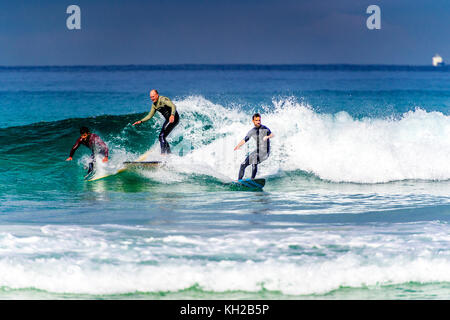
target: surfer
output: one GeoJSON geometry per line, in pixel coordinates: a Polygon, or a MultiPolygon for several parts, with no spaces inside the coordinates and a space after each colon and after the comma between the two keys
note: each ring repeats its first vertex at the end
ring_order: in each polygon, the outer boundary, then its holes
{"type": "Polygon", "coordinates": [[[257,149],[246,157],[245,161],[241,164],[238,179],[240,181],[243,177],[247,166],[252,165],[252,174],[251,178],[254,179],[256,175],[257,171],[257,165],[268,158],[270,153],[270,143],[269,139],[274,136],[268,127],[261,125],[261,117],[259,113],[255,113],[252,118],[254,126],[247,134],[243,140],[239,142],[237,146],[234,149],[234,151],[238,150],[244,144],[252,137],[256,140],[256,145],[257,149]]]}
{"type": "Polygon", "coordinates": [[[103,141],[97,134],[91,133],[87,127],[81,127],[80,130],[80,138],[77,139],[70,152],[70,154],[66,161],[71,161],[75,152],[81,144],[85,145],[87,147],[92,151],[91,158],[89,164],[89,168],[87,174],[89,175],[93,170],[94,165],[95,161],[95,153],[97,152],[103,155],[103,159],[102,162],[108,162],[108,157],[109,151],[107,145],[103,141]]]}
{"type": "Polygon", "coordinates": [[[161,154],[171,154],[170,147],[166,139],[166,138],[179,122],[179,115],[174,104],[169,98],[159,95],[157,90],[154,89],[150,91],[150,98],[153,103],[150,112],[142,119],[133,123],[133,126],[149,120],[152,118],[156,111],[158,111],[164,116],[165,120],[159,135],[159,139],[161,150],[161,154]]]}

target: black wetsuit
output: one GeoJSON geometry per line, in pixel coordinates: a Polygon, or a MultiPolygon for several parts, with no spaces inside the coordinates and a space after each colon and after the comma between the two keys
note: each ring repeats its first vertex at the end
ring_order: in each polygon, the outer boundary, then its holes
{"type": "Polygon", "coordinates": [[[246,143],[252,136],[256,141],[256,145],[257,149],[246,157],[245,161],[241,164],[239,173],[238,180],[242,179],[245,173],[246,166],[252,165],[252,174],[251,178],[254,179],[257,173],[257,165],[268,158],[270,153],[270,138],[265,141],[263,140],[264,136],[268,136],[272,133],[269,128],[263,125],[258,126],[260,127],[255,127],[250,130],[245,137],[244,140],[246,143]]]}
{"type": "MultiPolygon", "coordinates": [[[[161,153],[171,153],[170,147],[168,142],[167,142],[166,138],[179,122],[179,115],[177,111],[174,116],[174,122],[170,123],[169,120],[170,115],[168,116],[163,116],[165,117],[165,122],[164,122],[159,135],[159,140],[161,149],[161,153]]],[[[159,111],[163,114],[163,111],[159,111]]]]}

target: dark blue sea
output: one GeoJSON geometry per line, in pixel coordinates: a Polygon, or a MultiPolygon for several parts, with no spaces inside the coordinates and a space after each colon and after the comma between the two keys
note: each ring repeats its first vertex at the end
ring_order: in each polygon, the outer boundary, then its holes
{"type": "Polygon", "coordinates": [[[25,67],[0,67],[0,299],[450,299],[450,67],[325,65],[187,65],[131,66],[25,67]],[[131,126],[150,111],[149,91],[155,88],[174,102],[180,115],[180,123],[168,137],[173,153],[163,158],[167,165],[157,168],[137,168],[90,183],[83,178],[91,151],[81,145],[71,162],[65,161],[83,125],[100,136],[111,150],[108,163],[96,162],[96,174],[114,174],[124,163],[145,155],[148,161],[161,160],[158,138],[163,119],[159,114],[140,126],[131,126]],[[259,165],[257,177],[267,179],[263,191],[232,188],[229,183],[237,178],[240,164],[256,147],[252,139],[236,152],[232,150],[252,127],[251,115],[259,111],[263,123],[273,131],[270,157],[259,165]]]}

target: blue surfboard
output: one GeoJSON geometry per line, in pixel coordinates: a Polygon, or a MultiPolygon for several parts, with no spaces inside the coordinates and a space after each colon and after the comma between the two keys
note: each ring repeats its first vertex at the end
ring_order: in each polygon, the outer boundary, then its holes
{"type": "Polygon", "coordinates": [[[233,181],[231,186],[238,187],[241,189],[247,189],[262,190],[265,185],[265,179],[240,179],[242,180],[233,181]]]}

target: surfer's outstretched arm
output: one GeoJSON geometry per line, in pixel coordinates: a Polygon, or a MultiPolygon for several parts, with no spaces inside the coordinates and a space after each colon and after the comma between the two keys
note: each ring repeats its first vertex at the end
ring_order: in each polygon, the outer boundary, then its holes
{"type": "Polygon", "coordinates": [[[244,139],[240,141],[238,145],[236,146],[234,150],[236,151],[238,149],[244,144],[248,141],[249,141],[250,137],[255,136],[256,134],[256,132],[254,128],[250,130],[244,138],[244,139]]]}
{"type": "Polygon", "coordinates": [[[133,123],[133,126],[137,124],[141,124],[143,122],[150,120],[154,115],[156,111],[155,107],[153,106],[152,105],[151,111],[142,119],[133,123]]]}
{"type": "Polygon", "coordinates": [[[234,151],[238,150],[241,146],[245,144],[246,141],[245,140],[241,140],[238,144],[234,149],[234,151]]]}
{"type": "Polygon", "coordinates": [[[79,138],[73,146],[70,152],[70,154],[68,158],[67,157],[66,161],[71,161],[73,158],[73,156],[75,152],[78,148],[81,142],[81,138],[79,138]]]}

